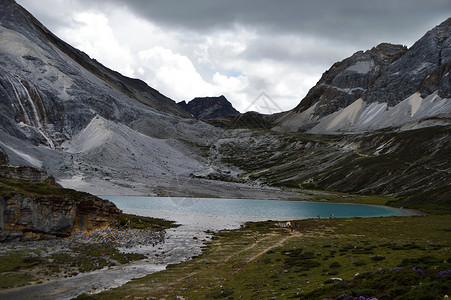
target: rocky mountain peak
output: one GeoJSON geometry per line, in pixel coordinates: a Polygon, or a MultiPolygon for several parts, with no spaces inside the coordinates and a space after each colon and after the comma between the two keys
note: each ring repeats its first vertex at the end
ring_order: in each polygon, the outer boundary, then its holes
{"type": "Polygon", "coordinates": [[[188,112],[197,119],[204,120],[213,119],[231,115],[238,115],[239,113],[226,98],[226,97],[222,95],[218,97],[199,97],[195,98],[188,102],[184,101],[177,103],[181,106],[188,112]]]}
{"type": "Polygon", "coordinates": [[[415,128],[451,124],[451,79],[450,75],[451,61],[451,17],[441,24],[430,30],[408,50],[406,46],[383,43],[369,50],[356,52],[352,56],[334,64],[322,77],[295,109],[286,114],[282,114],[278,122],[284,130],[308,131],[314,133],[329,133],[345,131],[349,132],[379,129],[390,127],[415,128]]]}
{"type": "Polygon", "coordinates": [[[424,99],[436,91],[441,98],[449,98],[451,94],[450,77],[449,73],[451,62],[451,17],[428,32],[408,50],[406,46],[383,43],[365,52],[361,51],[355,53],[350,57],[334,64],[329,70],[325,72],[316,86],[311,89],[307,95],[293,111],[300,113],[317,104],[313,113],[320,118],[335,112],[349,105],[361,97],[366,103],[381,102],[387,103],[391,108],[418,91],[424,99]]]}
{"type": "Polygon", "coordinates": [[[0,5],[0,75],[0,125],[6,133],[20,139],[25,139],[36,145],[44,145],[50,148],[56,148],[88,125],[94,115],[99,115],[109,120],[119,121],[129,125],[145,122],[152,115],[162,113],[177,117],[187,118],[190,116],[174,102],[140,80],[129,78],[107,68],[81,51],[74,48],[54,35],[36,19],[18,4],[10,0],[1,0],[0,5]]]}
{"type": "Polygon", "coordinates": [[[437,91],[440,98],[450,98],[451,94],[450,76],[449,74],[451,63],[451,17],[439,25],[430,30],[407,51],[402,57],[395,61],[388,67],[375,84],[373,88],[366,93],[363,98],[367,103],[379,102],[385,102],[391,107],[396,105],[414,93],[420,92],[422,99],[437,91]]]}
{"type": "Polygon", "coordinates": [[[334,64],[329,70],[325,72],[316,86],[311,89],[307,95],[294,110],[296,112],[302,112],[317,103],[315,114],[321,117],[327,115],[347,106],[362,96],[367,90],[373,86],[376,81],[390,64],[400,58],[407,50],[406,46],[383,43],[369,50],[356,52],[350,57],[334,64]]]}

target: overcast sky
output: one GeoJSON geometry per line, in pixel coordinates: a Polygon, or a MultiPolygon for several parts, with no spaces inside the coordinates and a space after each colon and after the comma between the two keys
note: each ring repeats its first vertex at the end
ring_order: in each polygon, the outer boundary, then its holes
{"type": "Polygon", "coordinates": [[[447,0],[299,0],[276,1],[272,0],[145,0],[17,0],[49,29],[64,40],[107,66],[128,76],[142,79],[162,93],[176,101],[189,100],[197,96],[214,96],[225,95],[239,111],[255,110],[265,113],[291,109],[296,106],[320,77],[332,64],[345,58],[360,50],[367,50],[383,42],[407,45],[409,47],[429,30],[451,16],[451,1],[447,0]],[[260,100],[254,101],[264,91],[275,103],[266,109],[260,100]]]}

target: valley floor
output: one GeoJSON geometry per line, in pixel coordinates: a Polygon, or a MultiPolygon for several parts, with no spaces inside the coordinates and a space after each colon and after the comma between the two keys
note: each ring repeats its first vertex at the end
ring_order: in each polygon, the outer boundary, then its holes
{"type": "Polygon", "coordinates": [[[133,280],[119,288],[93,295],[81,295],[79,299],[138,299],[142,298],[155,299],[241,299],[284,299],[288,298],[307,299],[339,298],[350,299],[361,296],[380,299],[394,299],[398,297],[405,299],[417,299],[420,295],[426,299],[440,299],[451,293],[451,219],[449,215],[428,216],[327,219],[318,219],[301,220],[294,230],[282,227],[276,221],[249,223],[239,230],[226,230],[214,235],[206,250],[198,257],[180,264],[168,266],[166,270],[133,280]]]}

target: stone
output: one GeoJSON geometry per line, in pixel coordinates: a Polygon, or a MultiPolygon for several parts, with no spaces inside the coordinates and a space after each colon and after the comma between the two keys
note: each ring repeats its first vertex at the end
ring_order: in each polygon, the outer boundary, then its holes
{"type": "Polygon", "coordinates": [[[107,226],[117,228],[120,223],[121,211],[111,202],[86,193],[62,188],[54,184],[53,178],[45,172],[29,167],[16,168],[3,166],[0,170],[0,221],[0,240],[19,239],[39,239],[51,237],[66,237],[75,232],[86,231],[107,226]]]}
{"type": "Polygon", "coordinates": [[[0,165],[5,165],[9,163],[9,159],[7,155],[1,147],[0,148],[0,165]]]}
{"type": "Polygon", "coordinates": [[[182,107],[194,117],[200,120],[205,120],[214,119],[227,116],[236,115],[241,114],[232,105],[226,98],[226,97],[222,95],[218,97],[199,97],[195,98],[187,103],[186,101],[179,102],[178,104],[182,107]]]}
{"type": "Polygon", "coordinates": [[[4,177],[13,179],[37,183],[44,183],[52,185],[57,185],[55,181],[54,177],[45,171],[36,169],[36,168],[25,166],[14,167],[6,166],[0,166],[0,177],[4,177]]]}

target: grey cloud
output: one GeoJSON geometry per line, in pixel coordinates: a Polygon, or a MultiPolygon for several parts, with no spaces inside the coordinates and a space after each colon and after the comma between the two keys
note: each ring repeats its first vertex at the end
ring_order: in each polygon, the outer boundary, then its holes
{"type": "MultiPolygon", "coordinates": [[[[282,1],[266,0],[136,0],[68,0],[64,1],[46,0],[16,0],[33,13],[45,25],[52,30],[66,27],[75,26],[73,20],[65,19],[68,11],[77,12],[86,11],[108,13],[122,9],[130,11],[132,16],[138,16],[156,25],[162,30],[176,36],[177,41],[173,51],[189,57],[205,81],[210,81],[212,76],[218,71],[223,74],[236,70],[244,73],[248,81],[245,92],[240,90],[251,100],[264,90],[276,97],[273,92],[280,78],[259,74],[258,65],[252,62],[278,63],[289,74],[301,73],[310,78],[317,78],[335,62],[344,59],[359,50],[367,50],[382,42],[402,44],[409,46],[429,30],[443,21],[451,15],[451,0],[380,0],[376,1],[352,0],[286,0],[282,1]],[[205,49],[198,48],[209,38],[227,31],[231,39],[240,37],[240,29],[256,35],[243,43],[246,49],[240,53],[233,52],[225,45],[210,45],[205,49]],[[240,68],[240,61],[247,67],[240,68]]],[[[299,100],[303,97],[299,91],[310,88],[301,82],[291,86],[287,91],[299,100]]],[[[152,39],[152,36],[134,36],[134,41],[142,39],[145,46],[145,39],[152,39]]],[[[135,52],[143,49],[135,43],[131,46],[135,52]]]]}
{"type": "Polygon", "coordinates": [[[258,60],[268,58],[274,61],[279,62],[291,63],[303,61],[306,63],[318,66],[328,67],[332,61],[337,61],[359,50],[354,46],[344,45],[340,45],[340,42],[314,43],[310,40],[303,42],[302,38],[295,41],[297,42],[290,41],[289,37],[280,39],[270,36],[264,36],[247,44],[246,50],[241,55],[242,59],[253,60],[258,60]]]}
{"type": "MultiPolygon", "coordinates": [[[[276,32],[280,31],[293,33],[302,32],[308,32],[330,38],[368,42],[374,39],[389,42],[398,40],[413,41],[419,38],[418,34],[422,33],[441,22],[451,15],[451,2],[447,0],[386,0],[372,1],[352,0],[342,1],[326,0],[304,1],[240,0],[220,0],[216,1],[194,0],[188,1],[164,0],[145,1],[135,0],[108,0],[109,3],[114,2],[130,9],[140,16],[163,25],[196,31],[209,31],[221,28],[228,28],[238,23],[276,32]]],[[[92,5],[92,1],[82,0],[86,1],[87,5],[92,5]]]]}

